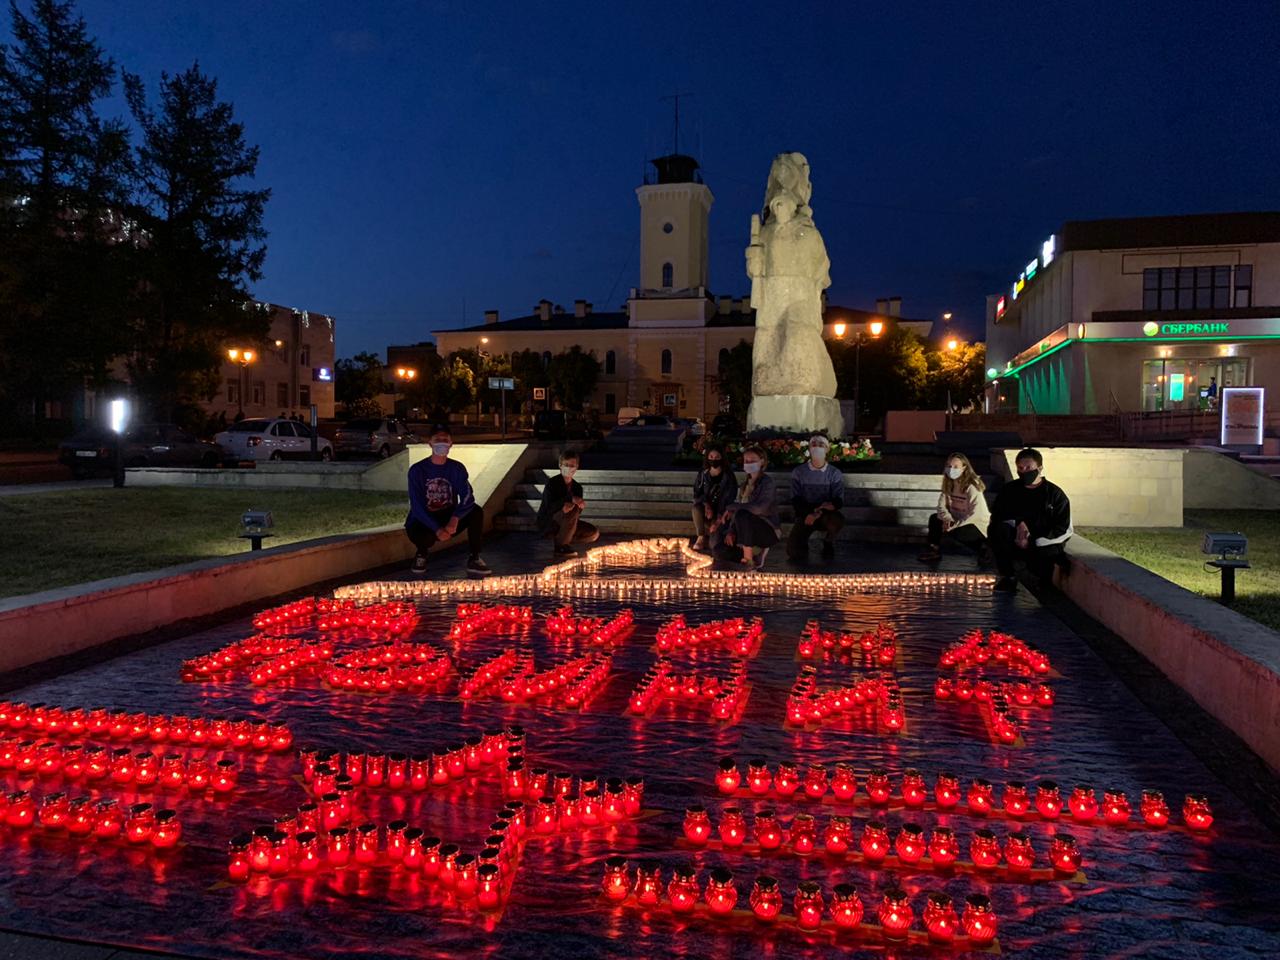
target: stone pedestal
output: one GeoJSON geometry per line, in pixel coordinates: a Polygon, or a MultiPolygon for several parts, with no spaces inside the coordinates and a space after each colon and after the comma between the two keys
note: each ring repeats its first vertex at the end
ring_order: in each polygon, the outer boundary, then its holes
{"type": "Polygon", "coordinates": [[[747,430],[767,429],[785,432],[809,434],[822,431],[833,438],[845,435],[844,424],[839,401],[833,398],[811,395],[767,395],[754,397],[749,408],[747,420],[747,430]]]}

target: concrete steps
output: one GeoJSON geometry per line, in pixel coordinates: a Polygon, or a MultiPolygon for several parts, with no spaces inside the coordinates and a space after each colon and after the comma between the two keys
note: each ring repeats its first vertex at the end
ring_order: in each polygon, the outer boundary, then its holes
{"type": "MultiPolygon", "coordinates": [[[[588,508],[585,518],[605,532],[653,536],[691,535],[690,504],[694,470],[581,470],[575,477],[583,486],[588,508]]],[[[929,516],[936,507],[940,480],[934,475],[882,474],[847,474],[842,539],[887,542],[917,541],[923,538],[929,516]]],[[[547,480],[557,474],[555,469],[530,469],[494,523],[502,530],[533,530],[536,518],[547,480]]],[[[778,488],[779,511],[785,525],[792,521],[787,472],[774,473],[778,488]]]]}

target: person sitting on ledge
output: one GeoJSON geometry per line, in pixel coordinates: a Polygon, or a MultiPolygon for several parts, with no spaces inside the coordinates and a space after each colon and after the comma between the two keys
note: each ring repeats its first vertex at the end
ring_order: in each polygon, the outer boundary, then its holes
{"type": "Polygon", "coordinates": [[[766,474],[767,456],[764,448],[753,444],[743,449],[743,466],[745,477],[733,502],[728,504],[719,526],[720,540],[716,549],[716,557],[723,562],[738,562],[754,569],[762,567],[769,548],[779,541],[781,534],[781,523],[778,513],[774,480],[766,474]]]}
{"type": "Polygon", "coordinates": [[[598,539],[599,531],[595,526],[579,519],[586,505],[582,486],[573,478],[580,465],[580,458],[576,451],[566,450],[559,457],[560,473],[546,482],[537,518],[537,529],[540,535],[553,539],[555,556],[576,555],[573,543],[590,543],[598,539]]]}
{"type": "Polygon", "coordinates": [[[791,479],[791,501],[794,512],[794,522],[788,537],[787,556],[794,563],[807,563],[810,537],[816,532],[823,532],[823,557],[828,560],[834,557],[836,536],[845,524],[843,513],[845,484],[843,473],[827,461],[830,445],[829,439],[821,434],[814,434],[809,441],[809,461],[794,468],[791,479]]]}
{"type": "Polygon", "coordinates": [[[720,518],[737,494],[737,481],[733,471],[727,465],[724,449],[720,444],[710,443],[704,451],[704,467],[696,476],[693,489],[692,517],[696,534],[693,550],[703,550],[707,548],[709,536],[714,533],[720,518]]]}
{"type": "Polygon", "coordinates": [[[447,541],[456,535],[460,526],[465,526],[470,554],[466,567],[468,574],[482,577],[493,573],[480,555],[484,520],[483,510],[475,501],[467,470],[462,463],[448,457],[452,444],[451,430],[446,423],[432,426],[430,436],[431,456],[412,465],[408,472],[408,487],[410,510],[405,522],[406,534],[418,549],[411,570],[416,576],[425,574],[427,567],[427,554],[433,544],[447,541]]]}
{"type": "Polygon", "coordinates": [[[928,545],[918,558],[923,562],[930,563],[940,560],[942,553],[941,547],[945,536],[951,542],[983,552],[987,542],[985,533],[990,521],[990,512],[984,496],[984,484],[965,455],[961,453],[953,453],[947,458],[942,481],[942,487],[936,512],[928,517],[928,545]]]}
{"type": "Polygon", "coordinates": [[[1022,559],[1030,571],[1043,582],[1048,582],[1054,564],[1063,556],[1065,543],[1073,534],[1069,500],[1061,488],[1043,477],[1043,457],[1038,450],[1028,448],[1020,451],[1015,458],[1017,477],[1004,485],[996,497],[988,530],[988,536],[1000,577],[995,586],[996,591],[1016,592],[1015,560],[1022,559]]]}

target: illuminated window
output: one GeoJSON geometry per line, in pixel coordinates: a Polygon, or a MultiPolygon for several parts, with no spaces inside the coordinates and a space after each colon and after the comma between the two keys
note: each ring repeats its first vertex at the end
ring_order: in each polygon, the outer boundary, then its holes
{"type": "Polygon", "coordinates": [[[606,351],[605,362],[605,373],[608,375],[612,375],[616,373],[616,353],[612,350],[606,351]]]}
{"type": "Polygon", "coordinates": [[[672,352],[668,349],[664,349],[661,354],[661,374],[670,374],[672,371],[672,352]]]}
{"type": "Polygon", "coordinates": [[[662,287],[668,289],[672,288],[674,283],[674,268],[672,263],[668,262],[663,264],[662,271],[662,287]]]}
{"type": "MultiPolygon", "coordinates": [[[[1170,268],[1151,268],[1144,270],[1143,285],[1143,310],[1191,310],[1224,309],[1233,306],[1232,266],[1224,265],[1214,266],[1170,268]]],[[[1235,268],[1234,306],[1248,306],[1251,299],[1251,266],[1245,265],[1235,268]]]]}

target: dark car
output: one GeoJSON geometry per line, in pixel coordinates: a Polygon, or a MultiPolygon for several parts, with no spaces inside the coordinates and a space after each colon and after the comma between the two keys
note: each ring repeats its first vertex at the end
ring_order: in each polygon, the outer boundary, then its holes
{"type": "Polygon", "coordinates": [[[581,414],[562,410],[546,410],[535,413],[533,424],[534,438],[542,440],[583,440],[595,438],[597,432],[587,418],[581,414]]]}
{"type": "MultiPolygon", "coordinates": [[[[171,424],[138,424],[128,429],[123,438],[123,459],[125,467],[217,467],[225,457],[219,444],[200,440],[181,428],[171,424]]],[[[73,477],[80,478],[112,471],[115,435],[105,428],[91,427],[81,431],[59,445],[59,460],[71,469],[73,477]]]]}
{"type": "Polygon", "coordinates": [[[348,421],[339,426],[333,435],[332,440],[335,455],[339,457],[347,455],[370,455],[385,459],[404,450],[408,444],[417,443],[418,439],[401,420],[392,417],[382,418],[367,418],[348,421]]]}

